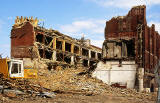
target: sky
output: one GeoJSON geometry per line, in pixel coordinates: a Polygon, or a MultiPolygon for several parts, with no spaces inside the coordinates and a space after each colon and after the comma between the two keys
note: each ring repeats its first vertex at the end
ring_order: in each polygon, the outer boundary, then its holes
{"type": "Polygon", "coordinates": [[[104,40],[104,30],[106,21],[110,20],[112,17],[117,16],[125,16],[128,12],[133,6],[141,5],[145,4],[147,7],[146,16],[147,14],[147,22],[150,27],[152,25],[150,24],[155,24],[156,29],[160,34],[160,0],[1,0],[0,3],[0,54],[2,54],[2,57],[10,57],[10,33],[15,20],[16,16],[27,16],[27,17],[31,16],[36,17],[42,21],[38,22],[41,27],[44,22],[44,27],[49,29],[51,28],[60,31],[60,32],[73,37],[79,39],[81,38],[83,34],[86,39],[91,39],[91,44],[101,47],[104,40]]]}

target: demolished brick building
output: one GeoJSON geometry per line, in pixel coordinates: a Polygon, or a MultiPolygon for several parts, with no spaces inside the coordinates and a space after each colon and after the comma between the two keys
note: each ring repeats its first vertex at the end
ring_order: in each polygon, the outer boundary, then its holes
{"type": "Polygon", "coordinates": [[[101,48],[91,45],[89,39],[85,40],[83,38],[79,40],[80,39],[75,39],[61,33],[55,30],[49,29],[45,29],[44,27],[40,27],[38,24],[38,19],[33,19],[33,17],[29,18],[25,17],[26,18],[20,17],[22,18],[17,17],[11,31],[11,58],[17,58],[24,59],[22,58],[38,59],[46,61],[46,60],[51,62],[49,63],[58,64],[56,65],[66,64],[70,66],[82,66],[87,67],[91,65],[101,59],[101,48]]]}
{"type": "Polygon", "coordinates": [[[122,61],[134,61],[138,65],[137,70],[137,74],[140,69],[140,68],[144,68],[144,73],[144,77],[139,75],[140,76],[136,78],[143,78],[144,82],[141,82],[145,89],[146,88],[153,88],[153,85],[151,85],[151,80],[153,79],[154,75],[154,69],[160,57],[160,36],[156,30],[155,32],[155,26],[153,23],[151,27],[147,26],[146,15],[146,6],[142,5],[144,6],[137,6],[132,8],[126,16],[113,17],[112,19],[106,22],[105,33],[105,40],[103,44],[102,50],[103,50],[102,54],[104,59],[108,61],[120,61],[120,65],[122,62],[122,67],[123,65],[122,61]]]}

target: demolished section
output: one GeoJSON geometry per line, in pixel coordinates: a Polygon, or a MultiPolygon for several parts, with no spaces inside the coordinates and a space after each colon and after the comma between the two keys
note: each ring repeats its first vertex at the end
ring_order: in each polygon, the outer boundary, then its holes
{"type": "Polygon", "coordinates": [[[27,58],[43,60],[52,62],[54,66],[55,63],[59,65],[62,64],[66,64],[70,66],[81,66],[88,67],[95,62],[96,62],[101,59],[101,49],[90,44],[90,40],[86,40],[83,38],[79,40],[77,39],[72,38],[59,32],[55,30],[50,29],[46,29],[37,25],[37,19],[29,18],[25,17],[27,18],[20,17],[22,18],[17,17],[17,18],[11,32],[11,57],[14,58],[27,58]]]}

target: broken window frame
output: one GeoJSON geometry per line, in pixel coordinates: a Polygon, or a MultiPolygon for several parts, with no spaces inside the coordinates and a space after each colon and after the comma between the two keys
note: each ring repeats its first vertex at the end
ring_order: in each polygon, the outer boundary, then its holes
{"type": "Polygon", "coordinates": [[[89,50],[88,50],[84,48],[82,48],[82,56],[90,57],[89,56],[89,50]]]}
{"type": "Polygon", "coordinates": [[[66,42],[65,43],[65,51],[70,52],[71,52],[71,45],[73,44],[66,42]]]}

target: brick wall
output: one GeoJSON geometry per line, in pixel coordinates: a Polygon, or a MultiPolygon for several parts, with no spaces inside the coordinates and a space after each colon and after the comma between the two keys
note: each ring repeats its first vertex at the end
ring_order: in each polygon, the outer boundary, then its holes
{"type": "Polygon", "coordinates": [[[13,28],[11,31],[11,57],[18,58],[24,57],[23,58],[31,57],[30,50],[34,44],[35,39],[34,34],[34,29],[31,23],[30,25],[30,22],[25,22],[27,23],[23,25],[25,26],[21,25],[23,26],[19,28],[13,28]]]}
{"type": "Polygon", "coordinates": [[[139,58],[139,48],[138,41],[139,41],[137,31],[138,24],[142,24],[143,26],[142,32],[143,34],[143,43],[141,44],[143,48],[143,67],[144,67],[146,71],[153,73],[155,65],[157,64],[158,60],[160,57],[160,35],[155,30],[155,26],[153,25],[150,27],[147,26],[146,17],[146,7],[144,6],[136,6],[138,7],[133,7],[128,13],[126,16],[120,16],[115,18],[115,17],[110,20],[106,22],[105,33],[105,38],[106,40],[115,39],[121,39],[130,38],[135,38],[135,52],[136,54],[135,59],[138,63],[139,62],[138,58],[139,58]]]}

